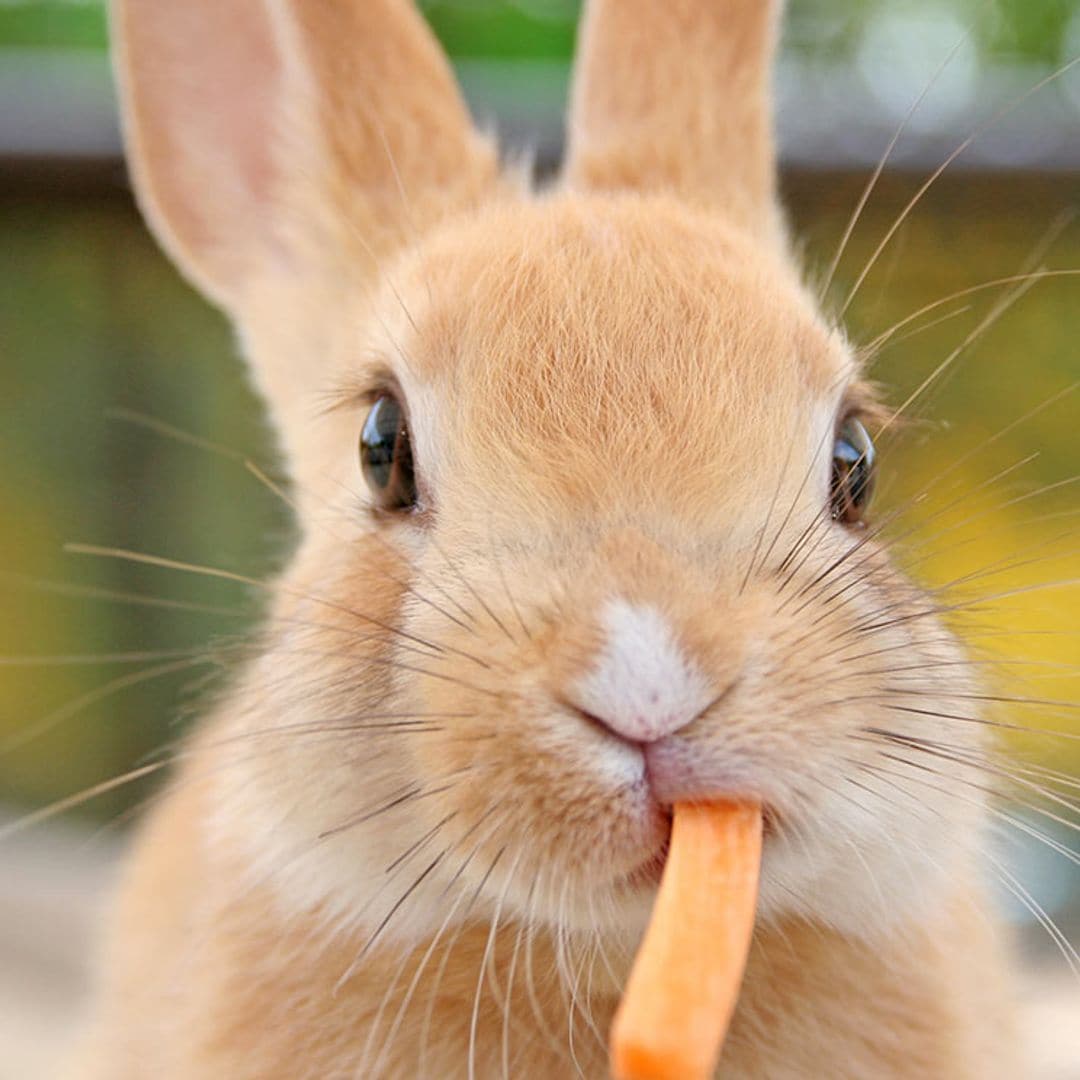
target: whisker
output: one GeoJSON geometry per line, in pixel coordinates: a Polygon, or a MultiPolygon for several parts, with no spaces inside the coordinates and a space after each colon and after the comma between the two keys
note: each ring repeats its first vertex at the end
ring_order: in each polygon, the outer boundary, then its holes
{"type": "Polygon", "coordinates": [[[963,46],[970,41],[971,35],[970,30],[958,39],[913,102],[897,127],[863,190],[841,238],[840,242],[829,265],[824,281],[818,292],[818,303],[823,302],[833,282],[841,260],[858,223],[896,146],[910,122],[927,96],[963,46]]]}
{"type": "Polygon", "coordinates": [[[518,604],[511,591],[506,577],[504,565],[495,548],[493,535],[489,523],[489,548],[498,572],[503,591],[519,625],[527,640],[532,640],[533,636],[525,622],[518,604]]]}
{"type": "MultiPolygon", "coordinates": [[[[421,1077],[431,1075],[427,1068],[426,1059],[430,1030],[440,987],[451,956],[465,927],[468,917],[501,855],[501,851],[473,892],[459,921],[455,932],[445,947],[428,996],[428,1001],[421,1027],[419,1042],[417,1076],[421,1077]]],[[[440,896],[440,901],[457,882],[480,849],[493,835],[492,829],[478,841],[463,861],[440,896]]],[[[492,806],[483,816],[481,821],[488,819],[496,807],[492,806]]],[[[462,889],[455,904],[468,893],[462,889]]],[[[478,821],[469,832],[477,827],[478,821]]]]}
{"type": "MultiPolygon", "coordinates": [[[[500,1054],[503,1080],[511,1080],[510,1063],[510,1018],[512,1010],[512,1002],[513,988],[523,936],[526,929],[526,922],[520,922],[516,933],[507,976],[507,988],[503,1006],[503,1020],[500,1039],[500,1054]]],[[[532,894],[531,890],[526,901],[526,908],[530,906],[532,894]]]]}
{"type": "Polygon", "coordinates": [[[165,767],[165,763],[156,763],[143,766],[89,787],[78,793],[53,802],[38,810],[24,815],[15,821],[0,828],[0,843],[19,833],[53,818],[94,799],[160,770],[165,767]]]}
{"type": "Polygon", "coordinates": [[[451,570],[461,583],[474,598],[492,621],[512,643],[516,644],[516,640],[504,623],[499,618],[479,593],[463,574],[455,561],[451,559],[442,546],[433,540],[432,544],[447,566],[451,570]]]}
{"type": "Polygon", "coordinates": [[[902,210],[875,249],[847,295],[839,314],[843,318],[882,253],[923,196],[952,163],[966,151],[978,137],[1007,116],[1030,97],[1065,74],[1080,62],[1080,57],[1076,57],[1037,82],[1022,94],[1010,101],[987,121],[980,125],[952,151],[919,188],[902,210]]]}
{"type": "Polygon", "coordinates": [[[1080,957],[1064,933],[1032,896],[993,856],[987,854],[987,858],[993,863],[1006,886],[1028,909],[1051,937],[1059,949],[1074,977],[1080,979],[1080,957]]]}
{"type": "Polygon", "coordinates": [[[373,625],[387,632],[438,653],[443,653],[445,649],[373,617],[301,590],[293,589],[280,583],[271,583],[245,575],[219,568],[203,566],[165,557],[123,549],[79,543],[64,544],[64,550],[71,553],[106,558],[111,558],[225,580],[254,587],[274,593],[283,592],[314,602],[373,625]]]}
{"type": "MultiPolygon", "coordinates": [[[[1015,886],[1027,898],[1024,903],[1059,947],[1073,972],[1077,973],[1072,958],[1077,954],[1064,934],[1012,875],[1008,875],[1015,886]]],[[[1019,831],[1045,843],[1055,850],[1063,846],[1039,831],[999,811],[991,809],[999,818],[1017,827],[1019,831]]],[[[972,801],[958,795],[955,791],[943,788],[938,785],[915,776],[907,775],[907,779],[955,799],[966,802],[972,801]]],[[[998,871],[1008,874],[991,854],[984,850],[981,856],[997,867],[998,871]]],[[[951,781],[956,778],[936,771],[935,774],[951,781]]],[[[902,764],[913,766],[916,764],[900,759],[896,759],[902,764]]],[[[905,791],[897,785],[892,784],[898,791],[905,791]]],[[[910,798],[915,799],[911,793],[904,792],[910,798]]],[[[1071,856],[1076,855],[1066,849],[1066,853],[1071,856]]],[[[880,774],[879,768],[871,771],[880,774]]]]}
{"type": "Polygon", "coordinates": [[[446,815],[419,839],[411,845],[387,866],[384,872],[388,874],[392,873],[401,863],[405,861],[439,832],[443,827],[457,816],[457,810],[446,815]]]}
{"type": "MultiPolygon", "coordinates": [[[[199,604],[193,602],[146,596],[122,592],[27,579],[27,584],[60,593],[125,603],[183,610],[249,620],[251,613],[242,609],[199,604]]],[[[354,628],[290,616],[262,615],[259,621],[274,626],[294,626],[345,636],[360,644],[383,640],[377,636],[361,637],[354,628]]],[[[406,644],[398,644],[398,648],[424,657],[435,658],[430,650],[406,644]]]]}
{"type": "Polygon", "coordinates": [[[1080,733],[1068,732],[1042,728],[1037,728],[1022,724],[1015,724],[982,717],[976,717],[894,704],[886,702],[883,708],[907,714],[974,724],[1005,730],[1014,731],[1067,740],[1080,740],[1080,733]]]}
{"type": "MultiPolygon", "coordinates": [[[[501,692],[477,685],[448,674],[385,657],[366,655],[358,658],[352,654],[327,650],[294,648],[284,649],[279,647],[278,654],[287,654],[294,656],[313,656],[325,659],[332,658],[354,660],[360,659],[364,664],[410,672],[458,686],[474,693],[502,700],[505,696],[501,692]]],[[[437,661],[441,658],[429,656],[428,660],[437,661]]]]}
{"type": "Polygon", "coordinates": [[[344,984],[372,949],[394,916],[414,893],[428,876],[438,867],[449,850],[448,848],[440,852],[414,880],[411,884],[402,894],[379,923],[374,931],[368,938],[357,957],[339,982],[339,986],[344,984]]]}
{"type": "MultiPolygon", "coordinates": [[[[411,1004],[427,966],[455,915],[460,904],[467,894],[465,890],[461,889],[436,932],[432,937],[421,959],[417,965],[388,1033],[383,1040],[383,1044],[373,1066],[371,1075],[381,1075],[380,1067],[385,1056],[390,1050],[411,1004]]],[[[417,1075],[425,1075],[422,1071],[417,1075]]]]}
{"type": "MultiPolygon", "coordinates": [[[[864,354],[871,358],[875,356],[891,341],[898,332],[920,317],[957,300],[966,298],[979,293],[1008,285],[1021,283],[1034,279],[1041,280],[1080,276],[1080,269],[1040,269],[996,278],[953,292],[929,304],[925,305],[892,325],[863,347],[864,354]]],[[[917,333],[969,309],[965,307],[957,311],[921,327],[917,333]]]]}
{"type": "Polygon", "coordinates": [[[413,784],[402,794],[380,804],[374,808],[363,811],[338,825],[321,831],[317,838],[322,841],[339,834],[384,814],[403,805],[440,794],[452,789],[455,784],[446,784],[431,788],[426,788],[419,784],[413,784]]]}
{"type": "Polygon", "coordinates": [[[120,420],[129,424],[149,430],[156,434],[239,463],[247,460],[246,455],[234,448],[209,440],[161,420],[149,414],[126,407],[114,406],[105,409],[105,416],[109,419],[120,420]]]}
{"type": "Polygon", "coordinates": [[[10,573],[0,573],[0,582],[33,590],[84,599],[94,599],[131,605],[152,607],[248,619],[251,614],[243,609],[203,604],[184,600],[152,596],[97,587],[58,582],[10,573]]]}
{"type": "MultiPolygon", "coordinates": [[[[795,446],[794,434],[788,444],[788,449],[769,504],[766,516],[758,532],[755,544],[749,561],[738,591],[738,595],[742,595],[753,573],[762,544],[770,523],[792,458],[795,446]]],[[[787,517],[778,529],[777,536],[781,534],[787,522],[787,517]]],[[[766,562],[772,549],[771,545],[769,550],[762,561],[766,562]]],[[[789,511],[789,516],[794,506],[794,501],[789,511]]]]}
{"type": "Polygon", "coordinates": [[[886,341],[878,348],[877,352],[871,353],[869,345],[864,349],[865,363],[869,365],[877,361],[878,357],[889,348],[911,340],[971,311],[974,305],[966,304],[947,312],[886,341]]]}
{"type": "MultiPolygon", "coordinates": [[[[967,752],[944,749],[932,740],[922,739],[869,726],[863,730],[887,742],[923,753],[933,758],[977,769],[981,772],[1006,779],[1076,814],[1080,814],[1080,804],[1052,792],[1043,786],[1020,777],[1010,770],[996,767],[987,761],[985,757],[967,752]]],[[[1080,831],[1080,823],[1070,821],[1042,808],[1025,803],[1027,807],[1069,828],[1080,831]]],[[[1000,794],[996,788],[979,786],[979,789],[989,794],[1000,794]]],[[[955,778],[970,786],[978,786],[960,778],[955,778]]],[[[937,775],[948,777],[947,773],[938,771],[937,775]]]]}
{"type": "Polygon", "coordinates": [[[521,857],[520,851],[507,873],[506,881],[496,903],[480,964],[470,1019],[467,1066],[469,1080],[475,1080],[476,1074],[476,1051],[480,1009],[485,974],[491,959],[503,907],[521,857]]]}
{"type": "Polygon", "coordinates": [[[121,690],[212,662],[213,657],[209,655],[197,655],[193,657],[159,665],[137,672],[124,674],[90,690],[32,723],[0,742],[0,757],[13,753],[38,738],[88,707],[108,698],[121,690]]]}
{"type": "Polygon", "coordinates": [[[203,657],[209,658],[214,652],[238,648],[242,645],[228,645],[191,647],[187,648],[89,654],[31,654],[0,656],[0,667],[14,667],[18,668],[109,665],[143,663],[147,661],[203,657]]]}
{"type": "MultiPolygon", "coordinates": [[[[1075,851],[1020,819],[1011,816],[996,808],[992,808],[992,812],[999,818],[1066,859],[1073,864],[1080,867],[1080,853],[1075,851]]],[[[1058,821],[1053,815],[1047,815],[1053,820],[1058,821]]],[[[1028,809],[1038,809],[1025,804],[1028,809]]]]}
{"type": "Polygon", "coordinates": [[[920,383],[908,396],[901,405],[891,413],[879,430],[879,436],[890,428],[895,422],[932,384],[938,380],[969,347],[991,327],[1041,279],[1041,275],[1034,275],[1013,288],[994,305],[989,312],[976,326],[920,383]]]}

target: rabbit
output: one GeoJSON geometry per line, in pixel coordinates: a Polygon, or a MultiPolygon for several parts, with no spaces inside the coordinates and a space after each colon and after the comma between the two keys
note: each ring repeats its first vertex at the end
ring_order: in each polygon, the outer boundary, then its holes
{"type": "Polygon", "coordinates": [[[894,567],[870,508],[881,407],[856,352],[805,283],[779,201],[769,84],[781,17],[777,0],[588,0],[580,31],[562,175],[541,192],[475,128],[437,41],[409,0],[254,0],[245,4],[112,0],[112,36],[130,170],[145,219],[183,274],[229,316],[279,435],[303,536],[273,592],[258,654],[187,744],[178,770],[133,843],[100,959],[98,989],[70,1071],[78,1078],[607,1077],[606,1035],[658,887],[675,802],[748,796],[764,805],[765,839],[757,923],[742,991],[718,1071],[724,1078],[988,1078],[1020,1076],[1008,940],[983,886],[988,815],[977,763],[990,745],[987,727],[936,716],[977,710],[979,683],[931,599],[894,567]],[[944,786],[903,768],[877,771],[898,747],[922,743],[955,747],[944,786]]]}

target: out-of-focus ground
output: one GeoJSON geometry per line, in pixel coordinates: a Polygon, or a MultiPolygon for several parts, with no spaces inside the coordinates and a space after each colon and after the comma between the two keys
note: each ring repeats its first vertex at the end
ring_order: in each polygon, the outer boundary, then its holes
{"type": "Polygon", "coordinates": [[[88,987],[96,932],[114,876],[121,844],[115,836],[76,826],[51,826],[5,842],[0,853],[0,1080],[48,1080],[56,1074],[79,1018],[88,987]]]}
{"type": "MultiPolygon", "coordinates": [[[[83,827],[49,827],[28,832],[21,841],[8,841],[0,852],[0,1080],[49,1080],[56,1075],[76,1030],[88,990],[96,935],[123,848],[116,835],[83,827]]],[[[1080,1072],[1080,979],[1070,973],[1062,956],[1050,949],[1027,949],[1020,994],[1021,1028],[1027,1047],[1028,1072],[1020,1080],[1078,1080],[1080,1072]]]]}

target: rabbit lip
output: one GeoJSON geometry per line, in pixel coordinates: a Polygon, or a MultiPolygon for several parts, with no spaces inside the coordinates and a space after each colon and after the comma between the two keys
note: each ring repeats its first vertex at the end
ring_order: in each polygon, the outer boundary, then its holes
{"type": "Polygon", "coordinates": [[[662,807],[659,811],[663,819],[661,838],[656,848],[633,869],[620,877],[619,884],[631,890],[655,888],[660,882],[667,859],[670,841],[671,825],[671,811],[662,807]]]}
{"type": "Polygon", "coordinates": [[[662,805],[670,806],[677,802],[693,802],[697,801],[759,799],[760,795],[751,777],[735,763],[722,759],[711,759],[679,737],[671,737],[642,746],[648,783],[653,798],[662,805]]]}

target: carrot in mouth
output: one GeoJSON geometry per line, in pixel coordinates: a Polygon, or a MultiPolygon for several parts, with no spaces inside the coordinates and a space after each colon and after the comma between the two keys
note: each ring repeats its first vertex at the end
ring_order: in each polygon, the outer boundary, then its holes
{"type": "Polygon", "coordinates": [[[670,849],[650,923],[635,960],[623,998],[615,1016],[610,1037],[611,1068],[614,1080],[708,1080],[714,1073],[738,995],[749,950],[756,907],[762,843],[762,812],[757,804],[721,802],[708,804],[679,803],[674,808],[670,849]]]}

